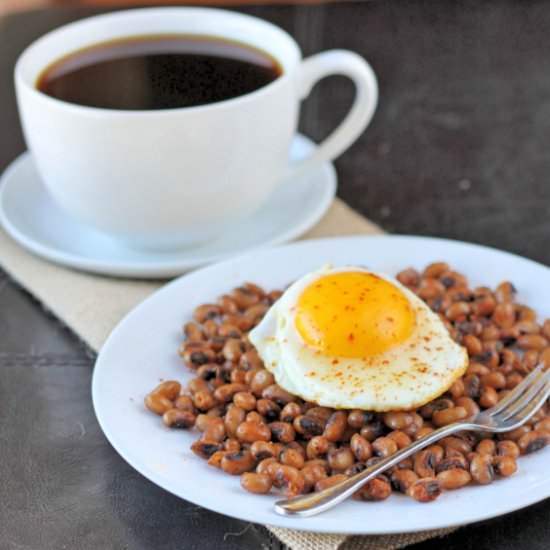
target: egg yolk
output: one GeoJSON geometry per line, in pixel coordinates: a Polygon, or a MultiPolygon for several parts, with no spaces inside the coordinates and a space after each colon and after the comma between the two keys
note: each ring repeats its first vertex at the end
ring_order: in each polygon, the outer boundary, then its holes
{"type": "Polygon", "coordinates": [[[301,337],[307,345],[327,355],[349,358],[362,358],[377,355],[403,342],[411,335],[416,322],[415,313],[406,296],[393,284],[371,273],[359,272],[338,272],[321,277],[304,289],[298,301],[295,312],[295,326],[301,337]]]}

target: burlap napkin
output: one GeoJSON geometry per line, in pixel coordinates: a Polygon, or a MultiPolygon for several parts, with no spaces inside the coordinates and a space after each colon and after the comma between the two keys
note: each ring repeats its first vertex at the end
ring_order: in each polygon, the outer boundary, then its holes
{"type": "MultiPolygon", "coordinates": [[[[116,279],[92,275],[67,269],[45,261],[26,252],[0,230],[0,261],[4,270],[42,302],[49,309],[95,350],[99,350],[110,332],[129,310],[161,286],[162,282],[143,281],[116,279]]],[[[361,536],[327,535],[268,527],[279,539],[293,550],[392,550],[451,532],[451,529],[385,536],[361,536]]],[[[336,199],[327,213],[315,227],[302,237],[303,239],[352,234],[380,234],[382,230],[352,210],[340,200],[336,199]]]]}

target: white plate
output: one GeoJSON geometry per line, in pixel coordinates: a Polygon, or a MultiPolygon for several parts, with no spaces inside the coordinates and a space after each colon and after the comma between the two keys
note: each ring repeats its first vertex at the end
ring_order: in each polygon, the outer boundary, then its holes
{"type": "Polygon", "coordinates": [[[409,532],[465,524],[513,511],[550,496],[549,450],[544,450],[519,460],[519,472],[509,479],[499,480],[488,486],[467,488],[445,493],[432,504],[420,504],[407,497],[396,495],[381,503],[366,503],[348,501],[328,512],[311,518],[288,518],[277,515],[272,509],[276,496],[257,496],[245,493],[240,487],[238,477],[227,476],[193,455],[189,448],[197,433],[173,431],[163,427],[159,418],[144,410],[143,397],[162,379],[177,379],[184,382],[193,375],[179,361],[176,351],[181,339],[181,324],[188,320],[195,305],[214,300],[217,296],[245,281],[257,282],[267,289],[280,288],[304,274],[329,262],[337,265],[358,264],[392,274],[407,266],[421,268],[433,261],[446,260],[454,268],[468,275],[473,285],[496,285],[504,279],[513,281],[519,290],[518,299],[534,308],[545,318],[550,316],[549,268],[514,255],[480,246],[446,240],[398,236],[376,236],[329,239],[303,242],[255,253],[194,272],[167,285],[134,309],[113,332],[102,349],[95,367],[92,392],[97,417],[108,439],[124,459],[151,481],[180,497],[215,511],[256,523],[328,533],[375,534],[409,532]]]}
{"type": "MultiPolygon", "coordinates": [[[[252,216],[227,228],[224,234],[206,243],[173,252],[146,252],[130,249],[88,226],[81,224],[67,214],[50,198],[37,173],[33,160],[29,153],[25,153],[13,162],[0,179],[0,222],[13,239],[31,252],[54,262],[81,270],[114,276],[149,278],[171,277],[200,266],[258,248],[282,243],[294,239],[308,230],[324,215],[335,196],[337,179],[333,165],[327,161],[316,171],[306,174],[297,180],[285,182],[277,188],[266,204],[252,216]]],[[[294,139],[289,156],[294,159],[304,157],[317,146],[312,141],[298,133],[294,139]]]]}

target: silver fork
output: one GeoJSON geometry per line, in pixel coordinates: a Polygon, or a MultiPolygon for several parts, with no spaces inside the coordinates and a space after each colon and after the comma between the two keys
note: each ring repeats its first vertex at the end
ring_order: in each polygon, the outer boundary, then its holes
{"type": "Polygon", "coordinates": [[[529,420],[550,396],[550,371],[544,372],[544,364],[540,364],[508,395],[495,406],[480,413],[471,418],[442,427],[424,436],[405,448],[338,484],[319,492],[276,502],[275,509],[278,514],[306,517],[314,515],[332,508],[353,494],[370,480],[420,450],[443,438],[460,431],[478,431],[498,433],[509,431],[519,427],[529,420]]]}

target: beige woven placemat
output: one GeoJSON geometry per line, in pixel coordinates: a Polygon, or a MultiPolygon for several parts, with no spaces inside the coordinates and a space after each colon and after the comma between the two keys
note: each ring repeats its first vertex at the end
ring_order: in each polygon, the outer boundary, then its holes
{"type": "MultiPolygon", "coordinates": [[[[161,281],[142,281],[108,278],[75,271],[52,264],[28,253],[11,240],[4,232],[0,229],[0,262],[5,271],[30,292],[95,350],[99,350],[111,330],[134,306],[161,286],[161,281]]],[[[392,550],[451,532],[451,529],[385,536],[360,536],[326,535],[272,527],[268,527],[279,539],[293,550],[392,550]]],[[[335,199],[329,210],[316,226],[305,235],[303,239],[352,234],[382,234],[381,229],[352,210],[339,199],[335,199]]]]}

